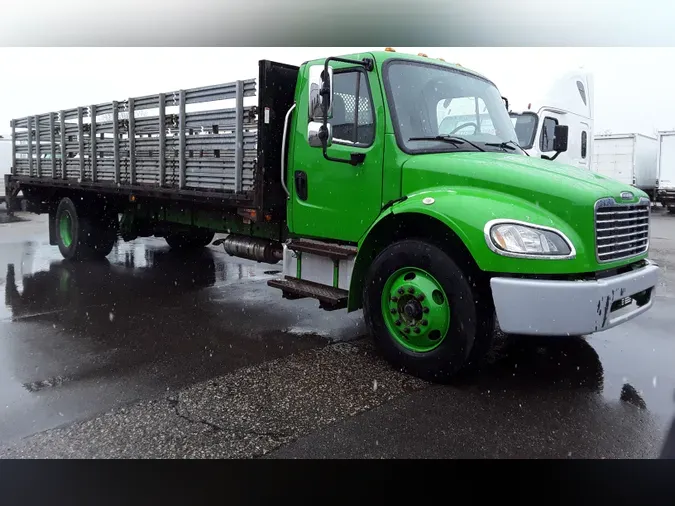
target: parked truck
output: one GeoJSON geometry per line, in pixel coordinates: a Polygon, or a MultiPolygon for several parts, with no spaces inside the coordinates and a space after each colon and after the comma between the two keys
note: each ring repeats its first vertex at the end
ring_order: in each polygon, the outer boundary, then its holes
{"type": "MultiPolygon", "coordinates": [[[[299,67],[260,60],[258,78],[75,108],[13,120],[13,170],[6,180],[10,198],[20,189],[34,212],[48,214],[49,239],[66,259],[81,260],[107,256],[116,241],[148,236],[164,237],[171,248],[190,251],[210,244],[216,232],[229,234],[218,241],[230,255],[283,266],[281,276],[268,282],[288,299],[315,298],[322,309],[362,310],[378,349],[393,365],[427,380],[444,381],[475,368],[485,356],[497,327],[506,333],[562,336],[588,334],[617,326],[650,309],[659,269],[648,259],[650,208],[645,192],[586,170],[528,156],[521,149],[503,98],[490,80],[471,70],[422,55],[406,55],[389,50],[308,61],[299,67]],[[465,116],[470,108],[472,117],[449,129],[453,116],[465,116]],[[255,96],[257,103],[246,106],[244,98],[255,96]]],[[[566,151],[567,127],[558,124],[552,131],[556,153],[566,151]]]]}
{"type": "Polygon", "coordinates": [[[658,153],[657,176],[657,200],[672,213],[675,212],[675,131],[664,131],[658,133],[658,153]]]}
{"type": "Polygon", "coordinates": [[[5,182],[5,175],[11,174],[12,160],[12,143],[11,138],[6,138],[0,135],[0,204],[4,202],[5,198],[5,190],[4,186],[5,182]]]}
{"type": "Polygon", "coordinates": [[[532,156],[547,158],[558,156],[557,161],[570,165],[590,169],[593,152],[594,108],[594,89],[593,74],[581,70],[567,72],[554,81],[548,90],[535,100],[529,103],[526,109],[521,111],[509,111],[520,145],[532,156]],[[557,125],[568,125],[568,146],[566,151],[557,155],[554,150],[554,130],[557,125]]]}
{"type": "Polygon", "coordinates": [[[593,138],[595,145],[591,170],[616,180],[636,187],[648,194],[652,202],[656,202],[658,142],[656,138],[637,133],[617,134],[598,135],[593,138]]]}

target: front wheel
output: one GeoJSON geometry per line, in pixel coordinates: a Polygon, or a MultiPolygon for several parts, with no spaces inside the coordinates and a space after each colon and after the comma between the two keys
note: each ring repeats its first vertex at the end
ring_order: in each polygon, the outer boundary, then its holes
{"type": "Polygon", "coordinates": [[[494,331],[494,309],[490,297],[483,294],[478,287],[473,289],[468,266],[463,271],[451,257],[438,247],[420,240],[403,240],[388,247],[378,255],[369,269],[364,290],[364,315],[376,345],[388,361],[398,368],[429,381],[445,382],[481,363],[491,344],[494,331]]]}

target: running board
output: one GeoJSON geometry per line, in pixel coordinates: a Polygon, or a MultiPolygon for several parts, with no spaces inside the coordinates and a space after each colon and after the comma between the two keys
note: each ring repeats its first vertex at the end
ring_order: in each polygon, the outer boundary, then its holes
{"type": "Polygon", "coordinates": [[[284,298],[290,299],[311,298],[319,300],[321,309],[330,310],[335,310],[347,308],[348,291],[313,282],[291,277],[286,277],[283,279],[274,279],[268,281],[268,286],[282,290],[284,298]]]}
{"type": "Polygon", "coordinates": [[[288,242],[287,246],[290,250],[301,253],[308,253],[316,255],[328,257],[334,260],[347,260],[355,257],[358,251],[356,247],[324,242],[315,240],[303,239],[295,239],[288,242]]]}

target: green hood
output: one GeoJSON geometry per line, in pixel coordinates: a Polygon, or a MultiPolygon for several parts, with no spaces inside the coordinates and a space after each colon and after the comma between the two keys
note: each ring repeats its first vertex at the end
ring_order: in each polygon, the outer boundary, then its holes
{"type": "MultiPolygon", "coordinates": [[[[462,227],[467,238],[477,245],[483,242],[483,226],[491,219],[518,219],[560,229],[572,239],[577,251],[577,258],[571,262],[552,261],[547,264],[537,260],[537,270],[556,272],[586,272],[614,267],[628,263],[636,259],[624,259],[611,264],[600,265],[595,258],[595,230],[594,207],[596,201],[610,196],[621,202],[632,202],[621,198],[621,192],[631,191],[634,203],[647,195],[640,190],[584,169],[538,158],[506,153],[483,152],[424,154],[413,156],[403,164],[402,195],[410,195],[416,192],[436,188],[449,188],[464,194],[484,192],[485,198],[478,209],[463,201],[461,211],[452,206],[447,209],[453,221],[462,227]]],[[[520,270],[522,262],[513,266],[501,265],[498,271],[520,270]]],[[[503,264],[510,260],[491,258],[492,264],[499,261],[503,264]]]]}
{"type": "Polygon", "coordinates": [[[629,191],[633,193],[635,201],[648,195],[636,188],[587,170],[544,159],[513,154],[488,152],[470,152],[417,155],[410,158],[403,166],[403,194],[408,194],[414,191],[435,186],[460,186],[479,187],[516,196],[552,212],[562,217],[572,218],[572,208],[579,207],[591,211],[595,202],[600,198],[613,197],[619,200],[622,192],[629,191]]]}

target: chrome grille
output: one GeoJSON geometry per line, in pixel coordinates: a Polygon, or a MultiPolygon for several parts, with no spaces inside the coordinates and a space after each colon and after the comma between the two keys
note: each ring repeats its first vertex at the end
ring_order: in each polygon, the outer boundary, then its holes
{"type": "Polygon", "coordinates": [[[595,213],[596,247],[596,254],[599,262],[609,262],[628,258],[639,255],[647,251],[649,243],[649,229],[650,207],[649,201],[644,199],[636,204],[619,204],[613,199],[604,199],[596,202],[595,213]]]}

